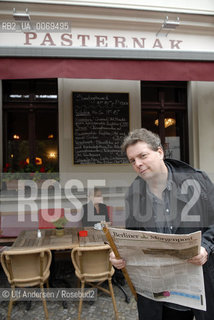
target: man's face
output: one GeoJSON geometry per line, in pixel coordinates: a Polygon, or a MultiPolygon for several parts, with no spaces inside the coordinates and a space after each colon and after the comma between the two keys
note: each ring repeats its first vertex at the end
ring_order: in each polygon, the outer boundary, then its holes
{"type": "Polygon", "coordinates": [[[160,174],[165,172],[166,168],[163,159],[164,156],[162,148],[158,148],[158,150],[157,151],[153,151],[150,146],[146,143],[140,141],[136,143],[136,144],[128,146],[127,151],[126,149],[127,156],[135,171],[145,180],[149,180],[156,177],[160,174]]]}

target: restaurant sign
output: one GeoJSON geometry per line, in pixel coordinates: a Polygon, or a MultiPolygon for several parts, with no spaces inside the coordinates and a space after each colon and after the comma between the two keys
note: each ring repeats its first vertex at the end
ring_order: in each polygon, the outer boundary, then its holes
{"type": "Polygon", "coordinates": [[[205,51],[214,51],[214,44],[213,37],[208,36],[184,34],[172,31],[172,32],[169,31],[164,33],[160,32],[156,33],[142,30],[116,30],[104,28],[83,28],[71,27],[71,23],[67,21],[63,21],[55,22],[51,21],[25,22],[16,22],[12,21],[4,22],[0,21],[0,47],[38,47],[42,48],[46,47],[77,48],[98,48],[133,49],[176,50],[183,51],[181,50],[201,51],[201,47],[205,51]]]}

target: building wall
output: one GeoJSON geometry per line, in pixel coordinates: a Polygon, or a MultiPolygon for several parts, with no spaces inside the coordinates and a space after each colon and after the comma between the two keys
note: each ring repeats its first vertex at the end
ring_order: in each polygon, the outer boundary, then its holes
{"type": "Polygon", "coordinates": [[[214,82],[198,82],[197,88],[197,92],[195,94],[197,101],[198,113],[199,133],[198,131],[199,145],[200,150],[199,155],[199,167],[203,170],[205,170],[212,175],[214,171],[214,164],[213,160],[214,154],[214,82]]]}
{"type": "Polygon", "coordinates": [[[188,107],[188,119],[189,139],[189,161],[192,166],[199,168],[199,151],[198,124],[198,112],[197,95],[196,97],[197,89],[197,82],[192,81],[188,83],[188,103],[187,101],[188,107]]]}
{"type": "Polygon", "coordinates": [[[214,141],[213,137],[214,133],[214,127],[213,123],[214,119],[214,82],[191,82],[189,86],[189,99],[188,103],[189,117],[189,128],[190,146],[189,150],[190,154],[190,163],[195,167],[206,171],[212,180],[214,181],[214,168],[213,163],[214,145],[214,141]]]}
{"type": "MultiPolygon", "coordinates": [[[[80,178],[85,184],[87,178],[94,179],[95,174],[98,179],[105,177],[108,185],[112,185],[111,181],[116,179],[120,180],[120,185],[128,185],[134,176],[131,168],[127,165],[73,165],[72,158],[72,91],[130,92],[130,130],[141,127],[141,114],[140,91],[140,81],[99,80],[89,80],[59,79],[59,136],[60,168],[60,172],[71,174],[73,178],[80,178]],[[126,174],[126,180],[122,179],[125,172],[126,174]]],[[[214,96],[214,82],[189,82],[188,89],[188,110],[189,132],[189,142],[190,164],[197,168],[204,170],[212,177],[213,167],[214,140],[212,137],[214,129],[213,123],[214,119],[214,110],[213,106],[214,96]]]]}
{"type": "Polygon", "coordinates": [[[135,175],[129,165],[74,165],[72,162],[72,91],[111,92],[129,92],[130,108],[130,130],[141,127],[140,81],[101,80],[68,79],[59,79],[59,143],[60,165],[61,178],[65,173],[65,180],[69,175],[73,179],[78,179],[84,183],[84,186],[87,182],[87,179],[106,179],[106,186],[115,186],[116,180],[119,185],[129,185],[135,175]],[[126,173],[126,179],[124,179],[124,173],[126,173]]]}
{"type": "MultiPolygon", "coordinates": [[[[95,175],[100,179],[107,178],[107,184],[112,185],[111,180],[119,179],[121,185],[128,185],[135,175],[129,165],[72,165],[72,158],[72,91],[130,92],[130,130],[141,127],[140,81],[99,80],[69,79],[59,79],[59,143],[60,165],[60,172],[71,174],[73,178],[80,178],[85,184],[87,177],[93,179],[95,175]],[[126,173],[126,180],[123,179],[124,173],[126,173]]],[[[190,164],[197,168],[204,170],[214,179],[213,155],[214,153],[214,141],[213,137],[214,131],[214,82],[198,82],[189,82],[188,89],[188,110],[189,132],[189,144],[190,164]]],[[[3,151],[2,122],[2,87],[0,83],[0,167],[2,172],[3,151]]]]}
{"type": "MultiPolygon", "coordinates": [[[[0,56],[17,57],[17,52],[19,56],[45,57],[53,56],[68,57],[99,57],[104,52],[109,54],[108,58],[115,57],[116,53],[119,60],[123,57],[133,59],[192,59],[214,61],[213,35],[214,31],[213,15],[214,11],[214,1],[208,0],[178,0],[98,0],[94,1],[88,0],[41,0],[23,1],[1,1],[0,13],[2,18],[14,22],[13,13],[13,8],[22,13],[28,8],[31,16],[31,20],[40,21],[52,20],[56,22],[61,18],[72,23],[72,41],[61,41],[62,33],[46,32],[29,33],[31,40],[26,41],[27,35],[23,32],[13,34],[9,31],[1,34],[1,49],[0,56]],[[160,32],[167,15],[173,21],[180,17],[180,25],[175,29],[160,32]],[[82,41],[78,41],[78,35],[88,35],[89,33],[91,41],[85,45],[82,41]],[[146,39],[139,45],[133,46],[133,37],[139,40],[146,39]],[[117,44],[115,39],[125,39],[126,43],[121,42],[117,44]],[[102,37],[99,44],[95,43],[98,35],[102,37]],[[90,49],[96,48],[92,55],[90,49]],[[114,50],[109,52],[105,48],[114,50]]],[[[58,79],[59,89],[59,146],[61,183],[70,179],[79,189],[87,187],[90,179],[97,185],[111,187],[110,192],[105,194],[104,200],[106,204],[124,207],[124,189],[114,192],[114,188],[129,186],[136,175],[129,165],[73,165],[72,160],[72,91],[113,92],[130,92],[130,130],[141,127],[140,79],[136,81],[69,79],[58,79]]],[[[214,181],[213,158],[214,147],[213,130],[214,110],[213,106],[214,96],[214,82],[196,82],[189,82],[188,89],[189,142],[190,154],[190,163],[195,167],[205,170],[214,181]]],[[[0,204],[2,211],[16,216],[20,203],[31,204],[27,196],[26,199],[2,199],[0,204]]],[[[49,203],[50,208],[54,205],[65,208],[77,203],[75,195],[69,194],[61,200],[61,197],[50,198],[49,203]]],[[[2,148],[3,144],[2,133],[2,91],[0,82],[0,168],[2,172],[2,148]]],[[[81,194],[78,199],[84,204],[87,200],[87,194],[81,194]]],[[[41,205],[41,199],[37,199],[38,209],[41,205]]]]}
{"type": "MultiPolygon", "coordinates": [[[[33,0],[30,2],[40,4],[44,3],[45,4],[54,4],[73,5],[86,6],[91,7],[95,6],[100,7],[110,7],[123,8],[147,10],[161,11],[190,12],[195,12],[206,13],[214,11],[214,5],[213,1],[209,0],[203,0],[205,1],[197,0],[188,0],[190,1],[182,0],[178,1],[178,0],[122,0],[98,0],[94,1],[88,0],[76,0],[78,1],[72,0],[33,0]]],[[[24,2],[29,3],[29,0],[21,0],[24,2]]]]}
{"type": "MultiPolygon", "coordinates": [[[[24,12],[27,6],[33,21],[41,20],[64,18],[72,22],[74,49],[76,48],[75,34],[89,34],[93,40],[88,47],[84,47],[84,55],[90,57],[90,51],[86,51],[94,46],[99,53],[102,48],[105,52],[105,46],[97,48],[93,35],[108,35],[108,49],[113,48],[114,53],[119,51],[120,45],[115,51],[115,44],[110,43],[115,36],[146,38],[144,47],[138,50],[137,54],[150,50],[147,58],[151,58],[151,53],[159,53],[166,49],[167,55],[171,50],[173,57],[184,57],[186,49],[192,55],[198,51],[204,57],[204,51],[213,53],[213,34],[214,26],[213,22],[214,2],[209,0],[191,0],[187,1],[157,0],[150,1],[146,0],[98,0],[94,1],[84,0],[75,1],[69,0],[60,1],[54,0],[37,0],[32,1],[2,1],[0,13],[9,20],[13,19],[13,8],[16,7],[17,12],[24,12]],[[175,30],[171,30],[168,36],[157,34],[160,29],[165,18],[169,14],[170,19],[176,20],[178,14],[180,18],[180,25],[175,30]],[[183,41],[177,48],[169,45],[172,41],[178,41],[179,39],[183,41]],[[155,43],[160,44],[156,48],[155,43]]],[[[112,91],[130,92],[130,129],[140,127],[141,123],[140,106],[140,81],[93,80],[59,79],[59,134],[60,172],[71,173],[75,176],[85,179],[86,173],[90,176],[103,176],[103,170],[107,173],[109,181],[120,173],[130,173],[128,180],[132,179],[133,174],[128,165],[97,166],[77,166],[72,164],[72,132],[71,109],[71,90],[112,91]]],[[[189,82],[188,94],[190,163],[195,166],[212,172],[212,154],[213,150],[211,134],[212,134],[212,115],[213,82],[189,82]]],[[[47,48],[54,50],[55,42],[52,46],[50,40],[41,45],[44,34],[37,32],[38,39],[32,40],[30,44],[25,46],[25,33],[17,33],[15,38],[21,37],[20,43],[16,46],[9,38],[13,36],[9,32],[4,35],[2,45],[9,46],[5,52],[12,52],[16,54],[20,45],[23,51],[21,56],[29,50],[29,54],[34,56],[37,48],[42,56],[47,48]]],[[[72,47],[63,46],[59,49],[66,49],[66,53],[72,54],[72,47]]],[[[50,33],[54,41],[60,35],[57,33],[50,33]]],[[[0,149],[2,147],[2,130],[0,130],[0,149]]],[[[0,167],[2,159],[2,150],[1,150],[0,167]]],[[[122,52],[127,52],[125,46],[122,52]]],[[[130,53],[134,53],[132,46],[130,53]]],[[[0,119],[1,117],[1,105],[0,107],[0,119]]],[[[80,41],[79,47],[83,46],[80,41]]]]}
{"type": "MultiPolygon", "coordinates": [[[[0,13],[2,21],[16,23],[15,27],[10,24],[2,29],[0,35],[0,56],[5,54],[15,56],[19,55],[42,56],[63,56],[70,57],[91,54],[85,52],[86,48],[100,48],[96,55],[106,54],[105,48],[123,49],[123,54],[129,54],[133,58],[133,50],[127,53],[128,49],[138,50],[137,60],[141,57],[152,58],[157,57],[166,49],[165,58],[182,59],[187,51],[191,51],[190,59],[194,59],[196,52],[199,56],[199,60],[204,59],[203,52],[209,53],[209,59],[214,50],[213,40],[214,26],[213,20],[214,4],[210,0],[200,1],[152,1],[130,0],[124,1],[118,0],[112,1],[58,1],[38,0],[17,2],[1,1],[0,13]],[[62,20],[70,23],[71,29],[55,32],[50,27],[44,28],[42,33],[36,22],[43,23],[48,20],[56,23],[62,20]],[[31,23],[35,23],[33,29],[29,23],[21,23],[21,32],[11,32],[10,28],[20,29],[13,16],[13,8],[19,13],[24,13],[28,7],[31,23]],[[179,20],[177,27],[161,29],[167,16],[171,22],[179,20]],[[152,52],[149,56],[141,49],[146,49],[152,52]],[[178,55],[180,51],[184,51],[182,55],[178,55]],[[78,50],[84,48],[84,52],[78,50]],[[170,56],[168,51],[173,52],[170,56]]],[[[119,51],[107,53],[109,58],[119,51]]]]}
{"type": "Polygon", "coordinates": [[[3,121],[2,116],[2,82],[0,79],[0,173],[2,170],[1,171],[3,164],[3,130],[2,125],[3,121]]]}

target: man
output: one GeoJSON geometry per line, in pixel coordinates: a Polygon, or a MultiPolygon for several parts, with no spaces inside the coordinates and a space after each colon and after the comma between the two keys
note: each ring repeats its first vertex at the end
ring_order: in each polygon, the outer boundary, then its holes
{"type": "MultiPolygon", "coordinates": [[[[164,160],[164,155],[159,136],[145,129],[137,129],[130,133],[124,140],[122,148],[125,151],[129,161],[138,175],[130,187],[126,196],[126,227],[130,229],[148,231],[176,234],[182,234],[202,230],[202,240],[200,253],[187,262],[203,266],[207,307],[207,311],[192,309],[183,306],[170,303],[157,302],[142,296],[138,294],[137,305],[140,320],[192,320],[194,316],[199,320],[211,320],[214,316],[214,255],[211,254],[214,249],[214,229],[212,225],[214,224],[214,186],[205,173],[196,170],[184,162],[170,159],[164,160]]],[[[120,269],[125,266],[125,261],[121,259],[117,260],[112,252],[110,256],[110,260],[115,267],[120,269]]]]}
{"type": "Polygon", "coordinates": [[[82,226],[94,226],[94,224],[98,222],[103,221],[109,222],[108,210],[107,206],[103,203],[103,199],[102,192],[99,188],[95,188],[89,191],[89,202],[83,205],[82,210],[83,217],[82,220],[82,226]]]}

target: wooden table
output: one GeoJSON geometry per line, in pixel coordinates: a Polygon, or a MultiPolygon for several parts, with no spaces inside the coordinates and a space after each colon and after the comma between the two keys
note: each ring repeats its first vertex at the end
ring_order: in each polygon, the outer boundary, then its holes
{"type": "Polygon", "coordinates": [[[96,230],[92,227],[85,227],[84,230],[87,230],[88,234],[87,237],[80,237],[79,240],[79,245],[82,246],[91,246],[102,245],[107,242],[105,234],[104,235],[103,231],[96,230]]]}
{"type": "Polygon", "coordinates": [[[12,246],[12,249],[17,249],[36,248],[41,247],[39,248],[44,248],[52,250],[58,250],[73,249],[74,247],[79,245],[78,234],[77,228],[68,228],[70,229],[65,229],[65,234],[62,236],[56,236],[55,231],[55,229],[45,229],[41,230],[41,237],[38,237],[37,230],[26,230],[21,232],[12,246]]]}
{"type": "Polygon", "coordinates": [[[14,249],[37,248],[44,248],[52,250],[61,250],[72,249],[77,246],[82,245],[90,246],[103,244],[106,240],[104,233],[98,230],[94,230],[93,228],[83,228],[88,231],[88,236],[83,238],[79,240],[78,233],[82,228],[65,228],[65,234],[62,236],[56,236],[55,229],[41,229],[41,237],[38,237],[37,230],[26,230],[21,232],[14,243],[11,248],[14,249]]]}

